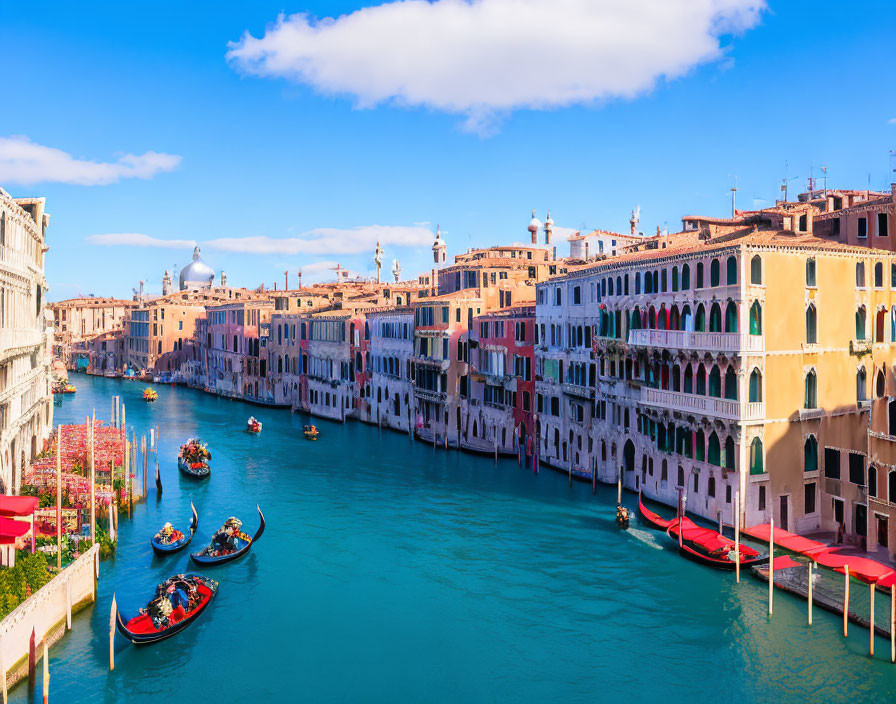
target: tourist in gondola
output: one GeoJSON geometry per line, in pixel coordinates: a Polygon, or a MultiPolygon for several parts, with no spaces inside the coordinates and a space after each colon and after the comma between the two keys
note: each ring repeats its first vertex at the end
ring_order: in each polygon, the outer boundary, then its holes
{"type": "Polygon", "coordinates": [[[140,613],[147,613],[156,629],[160,630],[168,626],[168,619],[174,609],[168,594],[164,594],[157,597],[149,604],[145,610],[141,608],[140,613]]]}
{"type": "Polygon", "coordinates": [[[226,520],[224,524],[213,536],[207,551],[209,555],[216,555],[227,554],[236,550],[236,540],[240,535],[241,521],[235,517],[231,517],[226,520]]]}
{"type": "Polygon", "coordinates": [[[624,528],[628,527],[630,518],[628,509],[620,504],[617,507],[616,520],[618,525],[624,528]]]}
{"type": "Polygon", "coordinates": [[[162,528],[156,535],[156,537],[160,543],[166,545],[178,542],[184,538],[183,532],[174,529],[170,522],[166,522],[162,528]]]}

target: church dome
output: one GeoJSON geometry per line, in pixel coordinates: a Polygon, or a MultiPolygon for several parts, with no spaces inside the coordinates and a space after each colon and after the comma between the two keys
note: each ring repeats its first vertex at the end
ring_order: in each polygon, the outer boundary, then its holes
{"type": "Polygon", "coordinates": [[[180,290],[185,290],[189,288],[207,288],[211,286],[215,276],[214,270],[204,263],[201,258],[200,248],[198,246],[194,249],[192,262],[189,264],[180,272],[179,281],[180,290]]]}

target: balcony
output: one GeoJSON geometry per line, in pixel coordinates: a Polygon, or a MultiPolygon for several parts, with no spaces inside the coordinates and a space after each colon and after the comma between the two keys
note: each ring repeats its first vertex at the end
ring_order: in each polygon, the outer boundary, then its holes
{"type": "Polygon", "coordinates": [[[565,382],[561,385],[564,393],[568,395],[590,400],[594,398],[595,394],[595,389],[589,386],[565,382]]]}
{"type": "Polygon", "coordinates": [[[43,331],[35,329],[6,329],[0,331],[0,361],[4,361],[16,355],[36,351],[36,348],[43,344],[43,331]]]}
{"type": "Polygon", "coordinates": [[[759,335],[751,335],[744,333],[701,332],[689,331],[645,329],[629,330],[628,341],[630,345],[640,346],[695,350],[704,350],[714,352],[762,352],[764,348],[764,338],[759,335]]]}
{"type": "Polygon", "coordinates": [[[641,403],[651,406],[688,413],[694,413],[729,420],[749,421],[762,420],[765,414],[763,402],[742,403],[735,400],[696,395],[664,390],[642,387],[640,399],[641,403]]]}
{"type": "Polygon", "coordinates": [[[415,363],[438,368],[442,371],[447,371],[450,365],[450,360],[419,355],[415,355],[410,358],[415,363]]]}
{"type": "Polygon", "coordinates": [[[861,356],[872,353],[872,344],[871,340],[863,340],[851,339],[849,347],[850,351],[850,354],[861,357],[861,356]]]}
{"type": "Polygon", "coordinates": [[[446,392],[430,390],[418,387],[415,387],[414,391],[416,396],[424,400],[431,401],[439,403],[443,403],[447,400],[447,396],[446,392]]]}

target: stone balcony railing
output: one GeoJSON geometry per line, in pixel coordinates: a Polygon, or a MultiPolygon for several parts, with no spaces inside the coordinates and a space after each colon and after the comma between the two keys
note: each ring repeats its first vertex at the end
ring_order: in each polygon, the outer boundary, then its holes
{"type": "Polygon", "coordinates": [[[561,384],[563,392],[569,395],[587,399],[593,399],[595,395],[595,388],[585,385],[565,382],[561,384]]]}
{"type": "Polygon", "coordinates": [[[4,329],[0,330],[0,360],[4,360],[21,353],[24,351],[29,351],[43,344],[44,338],[44,331],[37,329],[29,329],[4,329]]]}
{"type": "Polygon", "coordinates": [[[765,415],[764,402],[754,402],[744,403],[734,400],[642,387],[640,400],[642,404],[689,413],[695,413],[721,419],[747,421],[761,420],[765,415]]]}
{"type": "Polygon", "coordinates": [[[629,345],[682,349],[689,349],[722,352],[761,352],[764,348],[764,338],[759,335],[753,335],[741,333],[703,332],[672,330],[638,329],[629,331],[628,339],[629,345]]]}
{"type": "Polygon", "coordinates": [[[447,400],[447,392],[430,390],[418,387],[415,387],[414,391],[416,396],[422,399],[436,402],[443,403],[447,400]]]}

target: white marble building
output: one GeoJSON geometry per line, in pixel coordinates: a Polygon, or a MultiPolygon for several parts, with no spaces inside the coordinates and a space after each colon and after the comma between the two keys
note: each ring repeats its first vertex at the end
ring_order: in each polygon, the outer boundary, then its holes
{"type": "Polygon", "coordinates": [[[45,306],[46,279],[44,275],[45,233],[50,217],[44,212],[45,202],[43,198],[13,198],[0,188],[0,493],[18,493],[23,468],[40,450],[52,424],[52,405],[49,384],[49,360],[46,343],[48,327],[45,306]]]}

